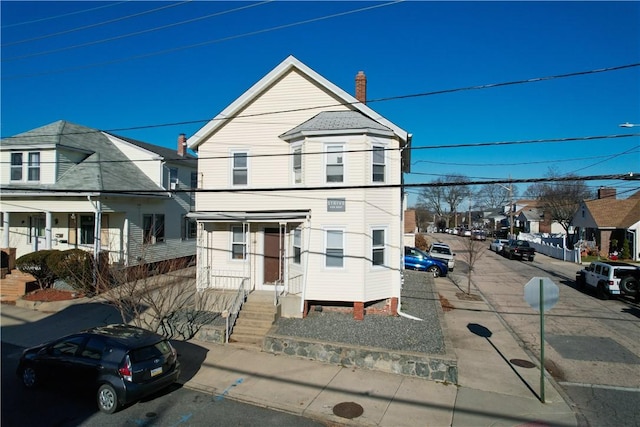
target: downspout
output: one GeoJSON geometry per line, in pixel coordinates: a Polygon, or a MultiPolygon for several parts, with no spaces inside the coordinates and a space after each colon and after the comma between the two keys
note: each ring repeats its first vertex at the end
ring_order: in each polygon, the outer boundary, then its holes
{"type": "Polygon", "coordinates": [[[94,224],[94,258],[93,281],[93,285],[95,289],[97,287],[98,277],[98,272],[99,260],[101,248],[101,223],[102,209],[100,200],[92,201],[91,197],[89,194],[87,198],[94,208],[94,213],[95,217],[94,224]]]}
{"type": "Polygon", "coordinates": [[[404,175],[402,168],[402,155],[403,151],[406,147],[410,148],[411,134],[409,134],[406,146],[400,149],[401,177],[400,210],[400,214],[399,245],[400,250],[399,265],[399,270],[401,273],[401,282],[400,291],[398,297],[398,303],[397,312],[399,316],[410,319],[422,321],[424,320],[411,315],[401,312],[401,302],[402,290],[404,283],[404,264],[403,260],[404,256],[404,202],[405,198],[404,175]]]}
{"type": "Polygon", "coordinates": [[[305,225],[306,232],[304,233],[303,238],[306,238],[306,251],[304,265],[304,271],[302,291],[302,295],[300,308],[300,312],[304,314],[304,305],[306,298],[307,281],[310,252],[310,245],[311,237],[309,234],[310,226],[309,228],[310,218],[310,214],[307,214],[305,225]]]}

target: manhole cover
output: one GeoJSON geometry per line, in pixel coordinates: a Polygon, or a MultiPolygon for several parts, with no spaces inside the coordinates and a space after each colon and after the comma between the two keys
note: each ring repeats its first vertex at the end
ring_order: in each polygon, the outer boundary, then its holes
{"type": "Polygon", "coordinates": [[[537,365],[529,361],[521,359],[512,359],[511,358],[510,363],[517,366],[525,368],[533,368],[537,365]]]}
{"type": "Polygon", "coordinates": [[[337,416],[344,418],[351,419],[358,417],[363,414],[363,410],[362,406],[356,403],[352,402],[343,402],[338,404],[333,407],[333,413],[337,416]]]}

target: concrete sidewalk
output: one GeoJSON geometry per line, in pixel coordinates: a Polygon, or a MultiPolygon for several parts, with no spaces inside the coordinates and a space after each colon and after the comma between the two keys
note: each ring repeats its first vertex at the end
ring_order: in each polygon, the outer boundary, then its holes
{"type": "MultiPolygon", "coordinates": [[[[458,386],[398,375],[326,364],[294,357],[276,355],[249,349],[192,340],[184,343],[177,343],[185,373],[183,381],[185,386],[218,396],[293,413],[325,422],[329,425],[416,426],[577,426],[576,416],[549,380],[545,379],[545,404],[540,401],[540,372],[534,361],[521,348],[516,340],[482,299],[460,299],[458,288],[446,279],[436,279],[436,289],[444,303],[445,333],[449,336],[458,359],[458,386]],[[352,419],[343,417],[355,415],[361,407],[362,414],[352,419]],[[340,416],[334,414],[334,407],[340,416]]],[[[118,321],[117,313],[109,312],[108,307],[83,300],[76,304],[57,307],[53,302],[39,310],[47,309],[50,313],[2,304],[2,341],[26,347],[80,328],[118,321]]]]}

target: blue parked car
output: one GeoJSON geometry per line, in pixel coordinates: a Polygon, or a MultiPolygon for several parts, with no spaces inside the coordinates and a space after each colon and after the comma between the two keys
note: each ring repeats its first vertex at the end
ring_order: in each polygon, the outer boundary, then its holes
{"type": "Polygon", "coordinates": [[[404,264],[405,269],[417,270],[418,271],[424,271],[430,273],[435,277],[446,276],[448,272],[448,268],[446,263],[431,257],[426,253],[421,250],[414,247],[405,247],[404,264]]]}

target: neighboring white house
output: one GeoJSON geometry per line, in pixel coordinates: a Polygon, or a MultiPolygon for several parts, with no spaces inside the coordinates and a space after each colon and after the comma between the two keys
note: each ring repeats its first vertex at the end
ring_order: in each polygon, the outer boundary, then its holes
{"type": "Polygon", "coordinates": [[[194,203],[193,189],[197,181],[197,159],[186,152],[186,136],[180,135],[177,151],[62,121],[57,122],[2,140],[1,151],[2,170],[0,176],[2,198],[0,202],[2,248],[14,248],[17,257],[36,250],[80,248],[95,253],[108,252],[110,262],[128,266],[194,256],[196,252],[196,222],[185,217],[194,203]]]}
{"type": "Polygon", "coordinates": [[[396,313],[400,294],[403,263],[403,205],[402,174],[407,168],[411,135],[366,106],[366,78],[361,71],[356,77],[356,97],[346,93],[291,55],[245,92],[188,140],[189,148],[198,151],[198,167],[201,177],[195,212],[189,215],[198,221],[197,279],[199,288],[238,288],[243,281],[253,290],[273,290],[275,299],[284,294],[296,301],[293,316],[304,316],[312,305],[327,303],[353,305],[355,318],[362,319],[367,303],[386,301],[390,312],[396,313]]]}

